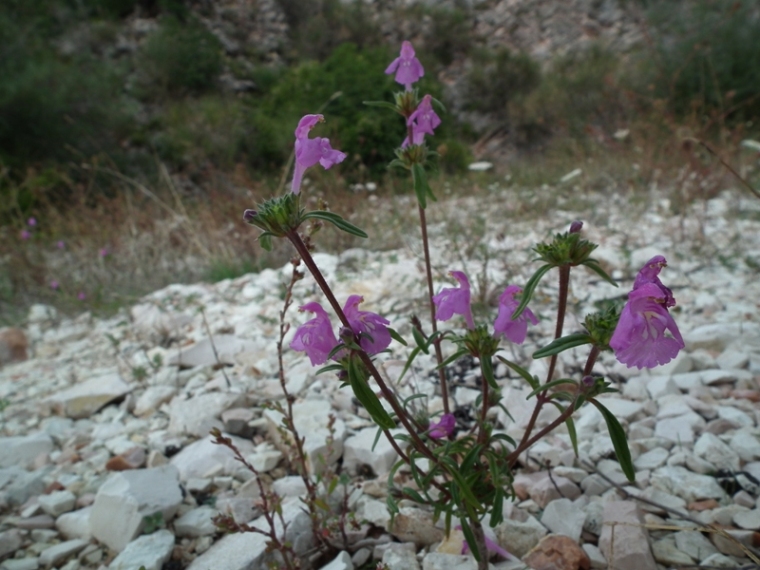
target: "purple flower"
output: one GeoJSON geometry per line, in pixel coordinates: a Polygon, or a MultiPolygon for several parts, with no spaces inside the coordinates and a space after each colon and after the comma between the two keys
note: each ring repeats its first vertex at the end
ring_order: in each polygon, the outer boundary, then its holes
{"type": "Polygon", "coordinates": [[[461,286],[457,288],[444,288],[436,295],[432,299],[436,307],[436,319],[440,321],[447,321],[455,314],[462,315],[465,319],[469,329],[475,329],[470,304],[470,285],[467,277],[462,271],[451,271],[450,275],[456,279],[461,286]]]}
{"type": "Polygon", "coordinates": [[[526,338],[528,321],[534,325],[538,324],[538,320],[531,310],[527,308],[516,319],[512,320],[512,314],[519,305],[519,301],[515,299],[515,295],[522,292],[521,288],[515,285],[510,285],[504,291],[499,299],[499,311],[496,319],[494,323],[494,337],[504,336],[513,343],[522,344],[526,338]]]}
{"type": "Polygon", "coordinates": [[[317,123],[325,121],[322,115],[306,115],[300,120],[295,132],[295,167],[291,190],[295,194],[299,194],[303,176],[306,169],[319,163],[327,170],[335,164],[340,163],[346,158],[346,154],[331,147],[329,139],[321,137],[316,137],[312,139],[308,137],[310,131],[317,123]]]}
{"type": "MultiPolygon", "coordinates": [[[[487,536],[485,536],[485,544],[488,552],[498,554],[507,560],[517,560],[516,557],[504,549],[498,544],[487,536]]],[[[461,552],[461,554],[467,554],[469,551],[469,546],[466,541],[463,541],[461,552]]],[[[458,530],[461,530],[461,525],[457,525],[455,528],[458,530]]]]}
{"type": "Polygon", "coordinates": [[[51,279],[50,284],[51,289],[56,290],[60,289],[59,288],[59,282],[56,280],[52,280],[51,279]]]}
{"type": "Polygon", "coordinates": [[[569,233],[580,233],[582,229],[583,225],[583,222],[579,220],[576,220],[571,223],[569,230],[569,233]]]}
{"type": "MultiPolygon", "coordinates": [[[[425,134],[430,135],[434,135],[434,129],[441,125],[441,120],[432,107],[432,98],[429,94],[424,96],[417,108],[409,117],[407,121],[407,126],[412,126],[412,144],[419,145],[424,141],[425,134]]],[[[408,135],[402,143],[402,147],[408,146],[409,140],[408,135]]]]}
{"type": "Polygon", "coordinates": [[[450,436],[452,434],[456,424],[456,420],[453,414],[444,414],[438,422],[431,423],[428,430],[428,435],[434,439],[439,439],[450,436]]]}
{"type": "Polygon", "coordinates": [[[670,308],[676,304],[671,289],[665,286],[658,277],[662,268],[667,266],[667,262],[663,255],[657,255],[651,259],[642,267],[637,276],[634,283],[633,290],[637,289],[647,283],[653,283],[659,287],[664,294],[666,299],[665,306],[670,308]]]}
{"type": "Polygon", "coordinates": [[[27,224],[31,227],[33,227],[37,225],[37,223],[36,218],[32,217],[30,217],[27,222],[27,224]]]}
{"type": "Polygon", "coordinates": [[[57,243],[57,248],[62,250],[65,249],[65,243],[63,240],[59,240],[57,243]]]}
{"type": "Polygon", "coordinates": [[[80,291],[77,296],[77,297],[80,301],[84,301],[86,299],[86,295],[84,292],[80,291]]]}
{"type": "Polygon", "coordinates": [[[671,361],[685,345],[681,335],[674,320],[667,310],[669,299],[666,292],[654,282],[647,282],[631,291],[609,344],[614,351],[617,359],[629,368],[651,368],[671,361]],[[666,336],[667,330],[671,336],[666,336]]]}
{"type": "Polygon", "coordinates": [[[104,258],[109,255],[109,251],[107,247],[104,247],[99,250],[99,256],[102,258],[104,258]]]}
{"type": "Polygon", "coordinates": [[[31,233],[27,230],[25,229],[21,231],[20,234],[21,239],[25,240],[29,240],[31,237],[31,233]]]}
{"type": "Polygon", "coordinates": [[[373,312],[360,311],[357,306],[364,301],[363,297],[358,295],[351,295],[347,300],[343,308],[344,313],[350,324],[353,332],[361,337],[359,343],[362,349],[370,355],[376,354],[387,348],[391,342],[391,336],[387,327],[390,323],[388,320],[373,312]],[[369,336],[362,336],[362,332],[369,336]]]}
{"type": "Polygon", "coordinates": [[[319,303],[312,302],[300,307],[300,311],[308,311],[316,314],[315,318],[308,321],[298,328],[293,339],[290,344],[291,348],[297,351],[305,351],[310,360],[312,365],[320,365],[325,363],[331,351],[339,344],[333,332],[329,317],[319,303]]]}
{"type": "Polygon", "coordinates": [[[403,41],[400,52],[400,56],[393,61],[385,71],[385,74],[391,74],[395,72],[395,81],[405,86],[406,91],[412,91],[412,84],[424,76],[424,69],[422,65],[416,57],[414,49],[412,45],[409,41],[403,41]]]}

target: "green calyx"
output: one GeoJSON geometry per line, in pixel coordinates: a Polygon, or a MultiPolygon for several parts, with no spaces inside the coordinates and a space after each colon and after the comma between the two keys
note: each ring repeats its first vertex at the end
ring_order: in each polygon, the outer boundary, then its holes
{"type": "Polygon", "coordinates": [[[555,234],[553,241],[550,243],[539,243],[534,250],[539,256],[541,260],[553,266],[575,266],[583,264],[590,261],[590,255],[598,246],[585,239],[582,239],[579,233],[567,233],[555,234]]]}
{"type": "Polygon", "coordinates": [[[495,355],[498,350],[499,340],[493,337],[485,325],[481,325],[466,332],[463,338],[463,346],[471,356],[482,359],[490,359],[495,355]]]}
{"type": "Polygon", "coordinates": [[[616,305],[612,305],[600,311],[587,315],[583,325],[591,339],[591,343],[598,348],[602,350],[609,350],[609,343],[617,325],[620,315],[620,307],[616,305]]]}
{"type": "Polygon", "coordinates": [[[246,222],[261,229],[270,236],[282,237],[298,229],[303,220],[303,211],[300,207],[300,196],[290,192],[282,196],[269,199],[258,205],[255,211],[247,211],[245,218],[246,222]]]}

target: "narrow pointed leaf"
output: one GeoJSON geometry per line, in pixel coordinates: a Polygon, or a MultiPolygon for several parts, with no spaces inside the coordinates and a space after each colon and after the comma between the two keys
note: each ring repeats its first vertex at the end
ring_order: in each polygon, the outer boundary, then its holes
{"type": "Polygon", "coordinates": [[[548,345],[536,351],[532,354],[533,359],[539,359],[554,355],[579,346],[592,343],[592,338],[586,333],[575,333],[554,340],[548,345]]]}
{"type": "Polygon", "coordinates": [[[399,112],[397,106],[385,101],[363,101],[363,104],[367,106],[384,108],[392,110],[395,112],[399,112]]]}
{"type": "Polygon", "coordinates": [[[591,399],[590,401],[601,413],[607,425],[608,429],[618,461],[625,475],[630,482],[635,482],[635,473],[624,430],[615,416],[605,407],[595,399],[591,399]]]}
{"type": "Polygon", "coordinates": [[[533,274],[524,287],[520,303],[511,316],[512,320],[518,318],[522,313],[529,303],[541,279],[552,267],[552,265],[547,264],[542,266],[533,274]]]}
{"type": "Polygon", "coordinates": [[[617,282],[604,271],[599,264],[597,260],[593,259],[589,259],[581,264],[584,265],[599,275],[603,279],[617,288],[618,286],[617,282]]]}
{"type": "Polygon", "coordinates": [[[492,361],[490,357],[481,358],[480,366],[484,377],[490,387],[495,390],[499,390],[499,386],[496,382],[493,367],[492,361]]]}
{"type": "Polygon", "coordinates": [[[392,339],[401,344],[404,346],[408,346],[408,344],[404,338],[399,335],[397,331],[390,327],[387,328],[390,334],[392,339]]]}
{"type": "Polygon", "coordinates": [[[422,352],[429,355],[429,349],[428,344],[426,339],[421,331],[415,327],[412,327],[412,332],[415,342],[422,352]]]}
{"type": "Polygon", "coordinates": [[[444,368],[457,360],[468,353],[466,349],[461,349],[447,358],[439,365],[435,368],[437,369],[444,368]]]}
{"type": "Polygon", "coordinates": [[[367,411],[374,421],[381,427],[385,429],[392,429],[396,427],[395,422],[383,407],[379,399],[369,385],[364,374],[360,373],[357,368],[352,359],[350,359],[348,369],[349,382],[354,394],[367,411]]]}
{"type": "Polygon", "coordinates": [[[369,236],[364,231],[344,219],[340,216],[332,212],[316,210],[304,214],[302,219],[320,219],[331,223],[340,230],[355,236],[363,238],[367,238],[369,236]]]}
{"type": "MultiPolygon", "coordinates": [[[[565,422],[575,455],[578,457],[578,448],[577,433],[572,416],[566,419],[565,422]]],[[[561,404],[554,400],[549,401],[556,406],[560,412],[560,413],[564,413],[565,409],[561,404]]]]}
{"type": "Polygon", "coordinates": [[[480,562],[481,559],[480,554],[475,536],[469,524],[465,518],[461,518],[460,521],[463,533],[466,541],[472,554],[476,561],[480,562]]]}
{"type": "Polygon", "coordinates": [[[564,384],[569,384],[576,385],[576,382],[570,379],[558,379],[545,384],[540,386],[532,391],[525,399],[529,399],[541,392],[545,391],[556,386],[564,384]]]}
{"type": "Polygon", "coordinates": [[[408,371],[413,361],[420,352],[420,349],[416,347],[412,351],[409,356],[405,365],[399,377],[398,382],[400,382],[408,371]]]}
{"type": "Polygon", "coordinates": [[[540,386],[538,379],[531,375],[528,371],[517,364],[512,362],[501,356],[496,356],[500,361],[504,363],[526,380],[526,381],[534,390],[539,388],[540,386]]]}

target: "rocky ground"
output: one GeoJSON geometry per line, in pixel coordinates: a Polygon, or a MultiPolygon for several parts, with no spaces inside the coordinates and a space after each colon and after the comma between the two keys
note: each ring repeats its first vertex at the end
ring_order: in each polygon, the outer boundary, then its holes
{"type": "MultiPolygon", "coordinates": [[[[7,404],[0,423],[0,569],[9,570],[104,568],[131,569],[249,570],[266,567],[265,539],[256,533],[221,535],[210,519],[218,513],[230,514],[238,521],[262,524],[258,485],[227,449],[210,443],[209,429],[220,427],[284,500],[283,512],[295,547],[307,553],[311,534],[299,500],[304,488],[286,461],[288,450],[278,431],[281,416],[266,405],[280,398],[276,344],[283,291],[291,270],[291,265],[214,284],[175,285],[153,293],[111,319],[59,318],[51,307],[33,306],[25,329],[0,332],[0,359],[20,359],[0,369],[0,398],[7,404]]],[[[712,568],[756,567],[760,537],[760,272],[760,204],[733,190],[674,217],[667,199],[653,191],[643,202],[616,195],[587,197],[588,212],[572,211],[576,189],[562,189],[546,217],[534,221],[516,206],[514,193],[494,186],[491,196],[496,209],[467,198],[438,204],[430,208],[440,288],[449,269],[467,270],[481,300],[493,299],[507,282],[522,284],[536,267],[529,247],[578,218],[586,220],[585,236],[601,244],[596,256],[622,284],[618,291],[583,270],[572,283],[570,333],[596,301],[626,294],[637,269],[654,254],[663,253],[670,263],[661,276],[679,302],[674,314],[688,346],[672,363],[648,372],[630,371],[605,354],[596,368],[621,389],[605,402],[626,428],[637,473],[636,485],[628,484],[618,466],[600,414],[588,406],[576,413],[581,456],[575,458],[566,432],[559,431],[527,452],[515,481],[517,500],[505,507],[505,521],[492,530],[493,539],[516,558],[492,562],[495,568],[652,570],[701,566],[712,568]],[[463,214],[487,222],[477,250],[449,246],[451,222],[463,214]]],[[[296,398],[295,419],[315,471],[327,465],[350,475],[347,504],[359,524],[320,567],[331,570],[373,568],[380,560],[393,570],[476,568],[470,557],[461,555],[461,535],[446,536],[427,511],[407,503],[392,525],[384,502],[386,475],[396,457],[384,441],[371,451],[375,430],[346,388],[330,373],[317,376],[304,355],[285,349],[287,388],[296,398]]],[[[380,252],[352,249],[339,256],[317,254],[317,261],[342,301],[352,292],[366,297],[364,308],[383,314],[402,335],[411,338],[409,316],[414,310],[423,315],[419,243],[409,236],[404,249],[380,252]]],[[[503,346],[507,354],[540,375],[545,363],[530,360],[531,351],[551,338],[554,286],[547,281],[538,291],[532,309],[543,318],[523,347],[503,346]]],[[[498,429],[519,437],[532,410],[524,383],[499,366],[504,403],[514,417],[497,416],[498,429]]],[[[442,409],[429,360],[421,359],[397,388],[402,395],[424,392],[430,412],[442,409]]],[[[477,372],[461,362],[454,373],[454,405],[465,408],[477,397],[477,372]]],[[[286,317],[294,326],[310,317],[295,310],[296,306],[321,297],[309,276],[294,287],[295,304],[286,317]]],[[[392,354],[379,357],[389,378],[397,378],[408,350],[394,345],[392,354]]],[[[565,353],[562,368],[571,376],[584,354],[565,353]]]]}

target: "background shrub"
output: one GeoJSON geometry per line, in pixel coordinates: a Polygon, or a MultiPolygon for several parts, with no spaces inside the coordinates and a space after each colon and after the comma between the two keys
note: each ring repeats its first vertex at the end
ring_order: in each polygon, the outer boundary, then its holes
{"type": "Polygon", "coordinates": [[[735,107],[747,116],[760,113],[760,99],[757,95],[760,84],[760,5],[754,0],[656,0],[649,3],[648,19],[652,26],[656,57],[646,59],[641,79],[655,86],[657,96],[668,100],[672,110],[682,115],[693,110],[695,104],[701,108],[726,109],[735,107]]]}
{"type": "Polygon", "coordinates": [[[144,91],[143,96],[150,96],[196,94],[209,91],[215,86],[217,77],[222,71],[223,59],[221,46],[216,38],[198,22],[193,19],[184,21],[172,16],[162,18],[160,29],[152,34],[143,47],[139,56],[138,67],[143,77],[142,86],[144,91]]]}

